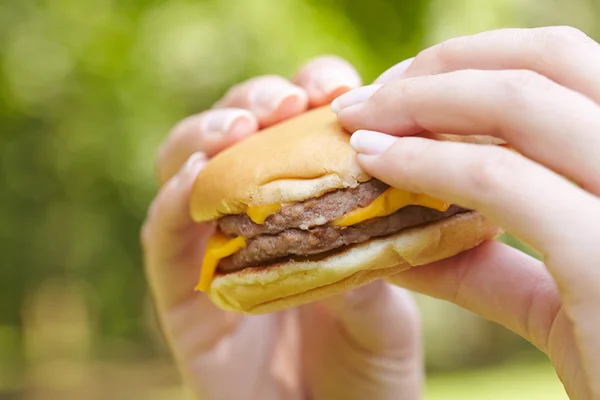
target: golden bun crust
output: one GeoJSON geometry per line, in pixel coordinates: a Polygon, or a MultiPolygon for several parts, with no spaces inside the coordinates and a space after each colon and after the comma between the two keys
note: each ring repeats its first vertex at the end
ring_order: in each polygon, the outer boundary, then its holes
{"type": "Polygon", "coordinates": [[[225,310],[249,314],[263,314],[301,305],[341,293],[394,274],[415,266],[426,264],[450,257],[480,244],[495,237],[501,233],[500,229],[492,224],[479,213],[473,211],[459,214],[437,222],[405,230],[391,236],[371,240],[318,260],[308,261],[292,261],[261,268],[249,268],[232,273],[216,276],[207,295],[217,306],[225,310]]]}
{"type": "Polygon", "coordinates": [[[353,187],[372,178],[360,169],[355,152],[349,145],[350,135],[339,124],[335,115],[328,107],[320,107],[265,129],[225,150],[214,157],[198,175],[191,193],[191,217],[198,222],[212,220],[227,214],[244,213],[248,204],[253,206],[277,203],[296,202],[319,196],[331,190],[353,187]]]}
{"type": "MultiPolygon", "coordinates": [[[[310,111],[265,129],[225,150],[214,157],[198,175],[192,189],[190,207],[191,216],[197,222],[210,221],[227,214],[244,213],[248,205],[253,206],[278,203],[297,202],[316,197],[333,190],[353,187],[372,178],[359,167],[355,151],[349,146],[350,134],[341,127],[336,116],[327,105],[310,111]]],[[[484,144],[499,144],[504,142],[491,136],[472,136],[441,134],[426,132],[417,136],[438,140],[484,144]]]]}

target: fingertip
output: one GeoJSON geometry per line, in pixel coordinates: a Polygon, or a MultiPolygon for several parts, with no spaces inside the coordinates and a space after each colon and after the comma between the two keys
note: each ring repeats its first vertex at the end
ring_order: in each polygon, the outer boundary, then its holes
{"type": "Polygon", "coordinates": [[[232,144],[256,132],[259,128],[259,123],[256,117],[248,110],[237,108],[229,108],[208,112],[201,128],[202,141],[205,152],[210,156],[215,155],[232,144]]]}
{"type": "Polygon", "coordinates": [[[256,105],[255,113],[256,112],[259,124],[259,128],[264,128],[305,112],[308,107],[309,100],[306,91],[298,86],[287,82],[281,86],[263,86],[257,89],[256,97],[252,97],[251,103],[256,105]]]}
{"type": "Polygon", "coordinates": [[[297,115],[305,111],[308,106],[308,97],[305,91],[299,88],[299,89],[296,93],[292,93],[282,98],[279,102],[279,104],[274,107],[274,111],[271,117],[271,123],[279,122],[297,115]]]}
{"type": "Polygon", "coordinates": [[[362,105],[366,104],[367,100],[371,98],[383,85],[379,84],[374,84],[372,85],[364,86],[347,91],[334,99],[331,104],[332,111],[340,116],[343,113],[347,115],[359,113],[362,105]]]}
{"type": "Polygon", "coordinates": [[[350,146],[361,155],[374,156],[386,152],[399,138],[376,131],[362,130],[358,130],[351,135],[350,146]]]}
{"type": "Polygon", "coordinates": [[[259,128],[258,122],[252,114],[248,112],[249,117],[239,117],[233,120],[227,131],[225,135],[235,141],[242,139],[244,137],[256,132],[259,128]]]}
{"type": "Polygon", "coordinates": [[[353,133],[361,129],[362,125],[360,119],[354,109],[362,107],[361,104],[344,108],[342,108],[337,97],[331,104],[331,111],[337,115],[337,119],[341,126],[346,129],[347,132],[353,133]]]}
{"type": "Polygon", "coordinates": [[[336,56],[321,56],[310,61],[300,68],[293,81],[306,90],[309,100],[309,106],[311,108],[324,105],[334,100],[335,98],[348,91],[358,87],[362,84],[362,79],[356,70],[348,61],[336,56]]]}
{"type": "Polygon", "coordinates": [[[257,122],[255,116],[248,110],[240,108],[224,108],[206,112],[200,120],[200,132],[203,134],[210,134],[212,133],[224,135],[228,134],[232,129],[235,124],[240,128],[240,122],[246,130],[256,129],[257,122]]]}

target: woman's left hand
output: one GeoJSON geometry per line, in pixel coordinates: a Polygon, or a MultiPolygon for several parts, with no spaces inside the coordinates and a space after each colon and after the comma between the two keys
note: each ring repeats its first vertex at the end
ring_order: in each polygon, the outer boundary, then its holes
{"type": "Polygon", "coordinates": [[[245,316],[223,311],[215,306],[204,293],[193,293],[210,226],[194,223],[189,214],[189,197],[194,179],[207,160],[226,148],[255,134],[258,130],[328,103],[340,93],[360,85],[361,79],[347,60],[326,56],[310,60],[298,70],[292,80],[277,76],[259,76],[234,86],[213,108],[187,118],[176,126],[165,140],[157,161],[158,178],[161,188],[148,212],[142,233],[142,239],[146,270],[156,309],[165,337],[180,371],[195,394],[201,399],[362,399],[366,398],[415,400],[421,397],[423,375],[419,318],[416,306],[408,292],[382,281],[375,282],[341,295],[308,305],[267,315],[245,316]]]}

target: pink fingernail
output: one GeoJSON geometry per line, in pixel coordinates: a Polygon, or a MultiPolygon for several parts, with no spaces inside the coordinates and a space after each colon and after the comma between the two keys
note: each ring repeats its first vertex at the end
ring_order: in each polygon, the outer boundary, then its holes
{"type": "Polygon", "coordinates": [[[254,124],[254,117],[249,111],[241,109],[222,109],[214,112],[202,120],[202,130],[205,135],[222,135],[227,134],[238,121],[244,120],[254,124]]]}
{"type": "Polygon", "coordinates": [[[360,130],[351,135],[350,144],[353,149],[359,153],[369,155],[377,155],[384,152],[398,140],[396,137],[373,131],[360,130]]]}
{"type": "Polygon", "coordinates": [[[293,99],[301,103],[307,103],[308,97],[305,91],[299,87],[292,85],[268,85],[260,88],[250,101],[261,110],[261,114],[265,114],[268,115],[278,110],[284,103],[291,99],[293,99]]]}
{"type": "Polygon", "coordinates": [[[207,157],[206,156],[203,152],[196,152],[189,157],[184,166],[182,169],[182,172],[185,173],[193,172],[207,161],[207,157]]]}
{"type": "Polygon", "coordinates": [[[363,102],[372,96],[376,91],[380,89],[382,85],[370,85],[361,87],[350,91],[342,95],[334,100],[331,104],[331,108],[334,113],[338,113],[345,108],[358,104],[363,102]]]}
{"type": "Polygon", "coordinates": [[[313,84],[313,89],[323,97],[328,97],[337,94],[338,96],[360,86],[361,82],[357,74],[350,75],[347,73],[335,73],[332,71],[318,77],[313,84]]]}

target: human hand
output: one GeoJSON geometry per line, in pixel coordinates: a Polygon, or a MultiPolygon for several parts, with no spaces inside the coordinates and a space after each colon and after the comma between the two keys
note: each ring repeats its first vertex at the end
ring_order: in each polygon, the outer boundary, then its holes
{"type": "Polygon", "coordinates": [[[225,312],[215,307],[204,294],[195,292],[205,241],[211,232],[208,224],[196,224],[188,215],[189,197],[193,181],[207,159],[239,140],[256,133],[259,129],[327,103],[340,94],[361,84],[359,76],[347,62],[334,57],[321,57],[304,65],[291,82],[281,77],[267,76],[255,78],[234,87],[212,109],[186,119],[174,128],[162,147],[158,160],[158,173],[161,189],[150,208],[142,232],[145,265],[159,320],[180,371],[196,395],[204,399],[276,399],[333,398],[420,399],[422,368],[419,322],[415,305],[404,290],[381,281],[329,300],[274,314],[248,317],[225,312]]]}
{"type": "Polygon", "coordinates": [[[350,143],[359,151],[360,163],[367,172],[393,186],[427,194],[480,212],[540,252],[545,259],[543,263],[499,242],[492,241],[449,259],[401,273],[389,279],[400,286],[453,302],[507,327],[529,340],[549,356],[570,397],[574,399],[600,399],[600,212],[600,45],[573,28],[552,27],[537,29],[512,29],[489,32],[448,41],[421,52],[415,59],[404,62],[388,70],[373,84],[344,94],[331,104],[342,124],[354,133],[350,143]],[[518,153],[502,147],[435,141],[409,136],[424,131],[443,133],[490,135],[506,140],[518,153]]]}

